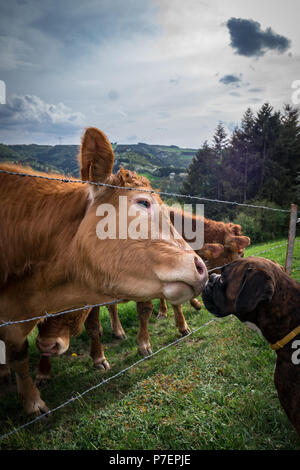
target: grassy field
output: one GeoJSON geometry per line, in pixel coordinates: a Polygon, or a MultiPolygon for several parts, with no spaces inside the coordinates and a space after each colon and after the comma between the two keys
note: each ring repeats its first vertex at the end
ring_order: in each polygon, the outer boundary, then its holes
{"type": "MultiPolygon", "coordinates": [[[[210,324],[178,344],[163,351],[69,405],[55,412],[48,424],[37,423],[0,442],[1,449],[126,449],[188,450],[197,449],[300,449],[300,441],[280,406],[273,382],[275,355],[265,340],[242,324],[234,317],[230,316],[210,324]]],[[[138,325],[134,302],[119,307],[121,320],[128,337],[123,341],[113,340],[106,308],[100,311],[105,334],[103,340],[107,356],[112,368],[106,375],[93,370],[89,355],[88,337],[84,331],[80,337],[72,339],[69,351],[65,355],[52,359],[53,375],[51,383],[42,390],[42,396],[50,408],[54,408],[61,403],[139,360],[136,338],[138,325]]],[[[0,435],[27,421],[17,398],[14,384],[9,391],[1,391],[0,435]]],[[[168,319],[157,321],[154,314],[150,322],[150,330],[153,352],[180,337],[174,325],[173,314],[169,308],[168,319]]],[[[246,251],[248,255],[268,251],[259,255],[284,264],[286,240],[279,240],[271,243],[253,246],[246,251]],[[277,244],[285,246],[273,249],[277,244]]],[[[186,303],[183,309],[189,326],[194,329],[213,317],[203,308],[199,313],[195,311],[186,303]]],[[[300,282],[300,237],[296,243],[293,277],[300,282]]],[[[39,357],[34,345],[36,332],[30,336],[30,357],[34,376],[39,357]]],[[[158,304],[155,300],[154,309],[157,314],[158,304]]]]}

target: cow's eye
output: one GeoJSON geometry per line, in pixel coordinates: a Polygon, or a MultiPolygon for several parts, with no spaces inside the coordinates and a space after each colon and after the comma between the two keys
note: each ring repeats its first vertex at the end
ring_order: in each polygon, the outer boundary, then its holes
{"type": "Polygon", "coordinates": [[[142,206],[146,208],[150,208],[151,205],[149,201],[147,200],[139,199],[141,200],[137,200],[137,204],[142,206]]]}

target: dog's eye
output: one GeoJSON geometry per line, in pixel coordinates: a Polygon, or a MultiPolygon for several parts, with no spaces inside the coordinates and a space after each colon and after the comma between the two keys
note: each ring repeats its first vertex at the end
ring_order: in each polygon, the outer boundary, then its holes
{"type": "Polygon", "coordinates": [[[148,209],[148,207],[149,209],[151,205],[149,201],[147,200],[139,199],[141,200],[137,200],[137,204],[144,207],[148,209]]]}

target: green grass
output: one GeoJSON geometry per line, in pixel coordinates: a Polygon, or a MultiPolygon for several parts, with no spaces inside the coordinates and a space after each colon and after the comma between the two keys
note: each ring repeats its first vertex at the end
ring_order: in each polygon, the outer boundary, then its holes
{"type": "MultiPolygon", "coordinates": [[[[175,346],[171,347],[69,405],[55,412],[49,424],[37,423],[0,442],[1,449],[155,449],[159,450],[224,449],[300,449],[299,439],[280,406],[273,382],[275,355],[265,340],[246,327],[234,317],[230,316],[209,325],[175,346]]],[[[106,374],[94,371],[89,356],[88,338],[85,332],[79,337],[72,339],[69,351],[63,356],[53,359],[53,375],[51,383],[42,390],[42,396],[49,408],[53,408],[73,396],[130,365],[139,359],[136,339],[138,323],[134,302],[119,307],[121,321],[127,334],[127,339],[121,342],[113,339],[106,309],[100,311],[105,334],[103,340],[107,357],[113,369],[106,374]]],[[[13,387],[7,394],[1,394],[0,435],[27,421],[13,387]]],[[[156,321],[154,314],[149,322],[153,352],[180,336],[174,325],[173,314],[169,308],[167,320],[156,321]]],[[[189,327],[196,328],[213,317],[204,308],[199,312],[194,311],[189,304],[184,304],[184,311],[189,327]]],[[[281,247],[260,255],[285,264],[285,247],[281,247]]],[[[284,239],[275,242],[253,246],[246,251],[250,255],[272,248],[279,244],[286,244],[284,239]]],[[[30,336],[30,357],[34,376],[39,357],[34,345],[35,332],[30,336]]],[[[300,238],[296,244],[293,277],[300,280],[300,238]]],[[[158,301],[154,301],[155,314],[158,309],[158,301]]]]}

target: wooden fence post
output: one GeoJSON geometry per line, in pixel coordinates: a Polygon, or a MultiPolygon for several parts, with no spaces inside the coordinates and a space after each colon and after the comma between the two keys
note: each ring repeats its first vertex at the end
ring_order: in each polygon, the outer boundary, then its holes
{"type": "Polygon", "coordinates": [[[286,256],[285,271],[290,275],[291,273],[293,258],[295,240],[296,230],[297,216],[298,210],[298,206],[294,204],[291,204],[290,219],[289,227],[288,240],[287,251],[286,256]]]}

